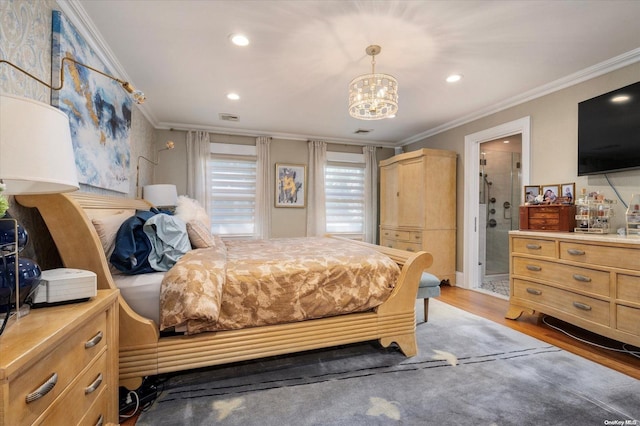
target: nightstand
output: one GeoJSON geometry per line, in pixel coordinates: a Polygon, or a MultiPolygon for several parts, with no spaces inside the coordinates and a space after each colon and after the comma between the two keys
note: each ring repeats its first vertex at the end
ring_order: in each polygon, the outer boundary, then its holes
{"type": "Polygon", "coordinates": [[[0,424],[9,425],[54,424],[118,424],[118,290],[99,290],[97,296],[86,302],[77,303],[31,310],[30,314],[10,322],[0,338],[0,424]]]}

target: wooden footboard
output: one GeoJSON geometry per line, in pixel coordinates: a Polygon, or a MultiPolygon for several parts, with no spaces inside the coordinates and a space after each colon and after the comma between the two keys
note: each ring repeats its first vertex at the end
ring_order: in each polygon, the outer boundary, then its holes
{"type": "MultiPolygon", "coordinates": [[[[385,348],[395,342],[406,356],[414,356],[417,351],[415,336],[415,302],[421,273],[432,264],[432,255],[426,252],[412,253],[365,243],[346,240],[354,243],[367,245],[389,256],[402,267],[398,283],[388,300],[373,311],[284,324],[218,332],[210,332],[192,336],[159,337],[158,326],[154,322],[135,313],[123,299],[119,298],[120,312],[119,340],[120,366],[120,384],[132,389],[138,386],[144,376],[153,375],[338,345],[378,339],[385,348]]],[[[90,219],[118,213],[124,210],[149,209],[146,201],[84,193],[63,194],[18,196],[17,201],[24,206],[38,208],[55,242],[65,267],[91,270],[97,274],[99,288],[116,288],[97,234],[90,219]]]]}

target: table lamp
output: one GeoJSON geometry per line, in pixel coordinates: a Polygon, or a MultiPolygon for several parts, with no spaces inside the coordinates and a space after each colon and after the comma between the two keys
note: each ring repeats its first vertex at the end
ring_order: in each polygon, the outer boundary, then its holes
{"type": "MultiPolygon", "coordinates": [[[[0,181],[3,185],[3,195],[38,194],[48,194],[74,191],[79,189],[68,117],[61,111],[49,105],[30,99],[14,96],[0,95],[0,181]]],[[[10,297],[20,317],[20,304],[24,297],[20,298],[21,284],[24,291],[30,291],[26,287],[37,284],[36,276],[39,268],[33,261],[19,257],[19,253],[26,243],[26,237],[22,237],[23,232],[15,219],[5,216],[3,227],[5,236],[12,233],[14,240],[13,244],[4,244],[0,254],[2,258],[0,287],[13,293],[10,297]],[[7,227],[6,220],[12,224],[7,227]]],[[[10,316],[7,311],[3,328],[10,316]]]]}
{"type": "Polygon", "coordinates": [[[176,185],[168,184],[155,184],[153,185],[147,185],[143,187],[143,199],[155,206],[161,208],[171,208],[176,206],[178,197],[176,185]]]}

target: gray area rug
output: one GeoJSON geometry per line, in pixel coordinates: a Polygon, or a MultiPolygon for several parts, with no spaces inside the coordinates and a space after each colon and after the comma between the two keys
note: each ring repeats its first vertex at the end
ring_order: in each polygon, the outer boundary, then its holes
{"type": "Polygon", "coordinates": [[[136,425],[274,425],[629,425],[640,425],[640,381],[599,365],[513,330],[432,299],[428,323],[418,323],[419,356],[407,358],[393,348],[382,348],[372,342],[279,357],[186,373],[169,377],[158,400],[140,417],[136,425]]]}

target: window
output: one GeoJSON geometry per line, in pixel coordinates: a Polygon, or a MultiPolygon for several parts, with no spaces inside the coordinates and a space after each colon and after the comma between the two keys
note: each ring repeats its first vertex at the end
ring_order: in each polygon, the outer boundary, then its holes
{"type": "Polygon", "coordinates": [[[256,180],[257,162],[254,156],[246,158],[225,156],[217,156],[215,154],[210,157],[207,167],[209,175],[210,201],[210,211],[212,227],[212,233],[229,236],[246,237],[253,237],[255,228],[256,188],[256,180]]]}
{"type": "Polygon", "coordinates": [[[345,237],[362,240],[364,236],[365,179],[365,171],[364,164],[352,164],[328,163],[325,170],[326,229],[328,233],[340,234],[345,237]]]}

